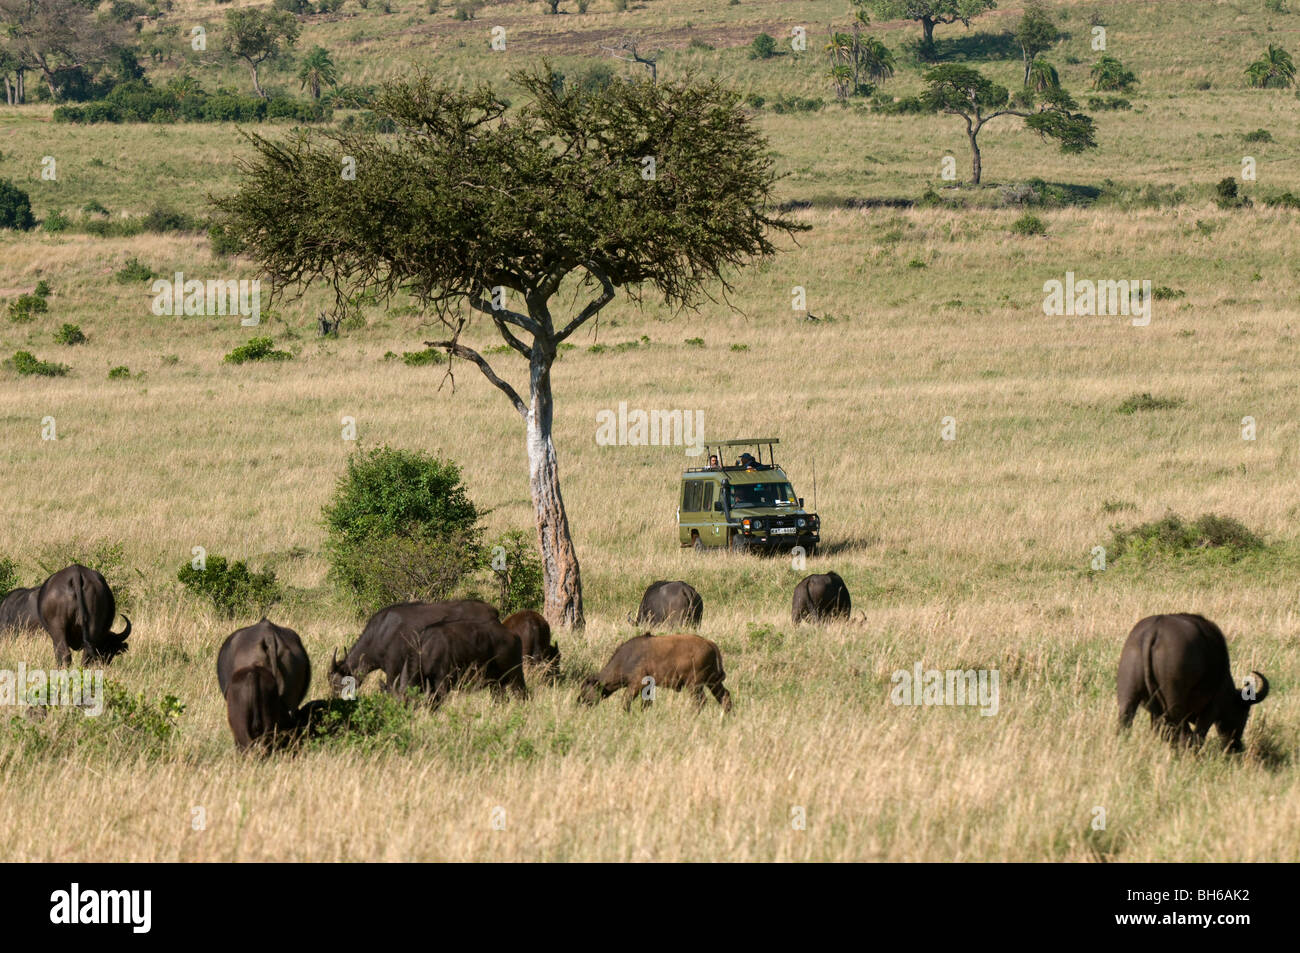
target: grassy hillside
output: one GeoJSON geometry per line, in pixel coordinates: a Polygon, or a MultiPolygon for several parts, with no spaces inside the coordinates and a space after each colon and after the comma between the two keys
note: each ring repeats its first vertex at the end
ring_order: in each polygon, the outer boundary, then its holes
{"type": "MultiPolygon", "coordinates": [[[[586,15],[543,16],[540,2],[489,5],[470,23],[415,2],[348,2],[340,15],[305,17],[300,48],[327,46],[347,83],[373,83],[421,68],[466,82],[508,83],[507,72],[549,58],[572,75],[600,61],[600,44],[630,33],[663,50],[660,76],[715,75],[770,102],[755,113],[785,174],[779,193],[812,228],[770,262],[737,274],[733,304],[680,315],[618,299],[556,364],[557,451],[588,604],[585,634],[559,633],[565,676],[523,704],[464,694],[368,740],[259,761],[234,753],[214,675],[216,646],[236,626],[205,611],[174,579],[194,546],[274,568],[291,589],[271,617],[300,631],[316,665],[312,696],[324,695],[328,654],[361,631],[325,581],[320,510],[355,445],[340,438],[342,416],[355,417],[361,445],[421,448],[457,460],[491,533],[532,526],[522,428],[502,396],[471,367],[408,367],[383,355],[419,349],[432,332],[414,312],[373,308],[337,341],[314,334],[323,295],[280,303],[256,330],[225,317],[155,317],[147,281],[114,277],[132,257],[160,275],[254,278],[252,262],[217,258],[201,231],[104,238],[78,232],[0,232],[0,300],[50,284],[49,311],[22,325],[0,316],[0,358],[22,349],[71,366],[64,378],[22,377],[0,368],[0,492],[9,503],[0,545],[31,585],[51,552],[120,542],[131,596],[132,648],[108,673],[129,694],[175,695],[187,706],[166,742],[129,725],[101,732],[72,711],[0,732],[5,859],[188,859],[1285,860],[1297,855],[1300,738],[1297,495],[1297,213],[1262,200],[1300,185],[1300,102],[1291,90],[1248,90],[1243,70],[1270,42],[1300,53],[1300,15],[1266,12],[1263,3],[1051,3],[1067,38],[1050,54],[1066,87],[1086,102],[1093,14],[1108,26],[1109,50],[1139,75],[1130,110],[1096,112],[1098,150],[1066,156],[1009,118],[983,132],[985,188],[958,189],[938,175],[945,154],[969,171],[962,121],[833,104],[822,53],[827,23],[849,24],[847,2],[649,0],[622,14],[595,0],[586,15]],[[791,627],[791,561],[679,551],[674,519],[681,450],[596,445],[596,414],[623,401],[635,408],[702,410],[708,438],[777,433],[795,488],[811,502],[814,466],[825,545],[805,571],[839,571],[854,594],[853,623],[791,627]],[[1251,715],[1245,757],[1172,752],[1145,729],[1114,738],[1116,664],[1125,634],[1142,615],[1198,610],[1224,627],[1238,678],[1253,667],[1270,677],[1272,696],[1251,715]],[[574,682],[634,632],[625,619],[647,584],[658,578],[690,580],[705,597],[704,635],[721,645],[736,707],[730,719],[671,695],[645,713],[578,706],[574,682]],[[1173,512],[1232,516],[1263,536],[1266,546],[1233,560],[1213,551],[1112,560],[1103,573],[1089,570],[1093,546],[1111,546],[1112,531],[1173,512]],[[1148,328],[1119,317],[1045,317],[1043,283],[1065,276],[1149,279],[1160,293],[1148,328]],[[999,670],[1000,710],[892,705],[890,675],[914,666],[999,670]],[[744,47],[762,30],[783,38],[799,23],[810,27],[809,54],[751,61],[744,47]],[[1259,162],[1250,208],[1219,209],[1211,193],[1249,154],[1259,162]],[[221,357],[257,333],[295,354],[284,364],[229,366],[221,357]],[[1037,177],[1075,201],[1022,207],[1011,188],[1037,177]],[[775,114],[769,103],[779,95],[827,98],[821,111],[775,114]],[[1176,406],[1121,413],[1125,399],[1147,392],[1176,406]],[[52,341],[62,323],[80,324],[89,341],[71,348],[52,341]],[[805,286],[814,322],[791,310],[792,287],[805,286]],[[1022,236],[1012,227],[1028,210],[1046,233],[1022,236]],[[506,26],[506,52],[487,50],[491,26],[506,26]],[[43,417],[56,418],[59,440],[40,440],[43,417]],[[956,418],[956,441],[940,439],[943,418],[956,418]],[[791,829],[793,807],[806,809],[807,830],[791,829]],[[913,204],[932,186],[941,202],[913,204]]],[[[209,197],[233,189],[247,145],[233,124],[78,126],[52,122],[50,104],[0,109],[0,174],[30,193],[36,215],[113,220],[162,208],[203,219],[209,197]],[[57,158],[57,181],[40,179],[42,157],[57,158]]],[[[1015,89],[1020,59],[997,54],[1023,5],[1009,0],[971,26],[939,28],[944,55],[996,53],[974,65],[1015,89]]],[[[162,25],[182,25],[175,55],[149,68],[156,84],[186,69],[209,87],[250,88],[242,69],[181,54],[190,23],[218,23],[227,6],[179,1],[162,25]]],[[[899,71],[880,91],[900,98],[921,90],[921,67],[905,53],[916,23],[870,26],[899,56],[899,71]]],[[[48,638],[0,641],[0,668],[54,664],[48,638]]],[[[267,85],[298,95],[289,71],[270,72],[267,85]]],[[[520,358],[497,355],[503,374],[523,380],[520,358]]],[[[480,325],[469,340],[497,343],[480,325]]]]}

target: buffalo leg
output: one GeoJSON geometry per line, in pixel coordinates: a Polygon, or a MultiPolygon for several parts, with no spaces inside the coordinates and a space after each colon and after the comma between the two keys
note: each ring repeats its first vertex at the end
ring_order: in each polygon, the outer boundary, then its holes
{"type": "Polygon", "coordinates": [[[725,712],[730,712],[732,705],[730,693],[721,683],[710,686],[712,693],[725,712]]]}

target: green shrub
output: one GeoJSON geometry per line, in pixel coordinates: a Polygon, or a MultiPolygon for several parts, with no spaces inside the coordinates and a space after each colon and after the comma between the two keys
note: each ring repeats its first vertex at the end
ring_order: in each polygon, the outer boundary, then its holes
{"type": "Polygon", "coordinates": [[[264,616],[267,610],[281,598],[282,590],[276,580],[276,574],[269,570],[259,573],[250,572],[245,562],[237,560],[231,563],[223,556],[211,555],[205,557],[203,569],[196,569],[192,563],[186,563],[178,571],[177,578],[186,589],[210,602],[217,613],[229,619],[237,615],[264,616]]]}
{"type": "Polygon", "coordinates": [[[42,228],[47,232],[54,234],[65,232],[72,226],[72,220],[62,212],[58,211],[54,211],[49,213],[42,222],[42,228]]]}
{"type": "Polygon", "coordinates": [[[1243,198],[1240,194],[1236,180],[1232,177],[1224,177],[1215,186],[1216,203],[1220,208],[1227,209],[1237,208],[1243,205],[1243,198]]]}
{"type": "Polygon", "coordinates": [[[1300,197],[1287,190],[1279,195],[1268,197],[1264,199],[1266,205],[1273,207],[1278,207],[1292,209],[1300,209],[1300,197]]]}
{"type": "Polygon", "coordinates": [[[1027,236],[1038,236],[1046,234],[1046,228],[1042,219],[1030,213],[1025,213],[1013,223],[1012,230],[1015,234],[1027,236]]]}
{"type": "Polygon", "coordinates": [[[124,365],[120,365],[114,367],[109,370],[107,377],[110,380],[128,379],[132,376],[128,367],[124,365]]]}
{"type": "Polygon", "coordinates": [[[435,365],[445,363],[445,358],[441,352],[433,348],[426,348],[425,350],[403,353],[402,360],[407,366],[420,366],[435,365]]]}
{"type": "Polygon", "coordinates": [[[17,562],[7,557],[0,555],[0,600],[4,599],[10,592],[20,587],[17,562]]]}
{"type": "Polygon", "coordinates": [[[86,342],[87,338],[78,325],[65,323],[61,327],[53,336],[54,343],[70,346],[81,344],[86,342]]]}
{"type": "Polygon", "coordinates": [[[45,280],[41,279],[37,283],[33,292],[34,295],[43,299],[47,298],[51,293],[51,289],[49,285],[45,280]]]}
{"type": "Polygon", "coordinates": [[[152,280],[158,275],[150,268],[139,261],[134,255],[124,266],[115,273],[115,280],[122,284],[129,284],[152,280]]]}
{"type": "Polygon", "coordinates": [[[687,338],[684,342],[688,347],[701,348],[705,346],[705,342],[703,338],[699,337],[687,338]]]}
{"type": "Polygon", "coordinates": [[[503,618],[511,613],[525,609],[541,610],[544,600],[542,564],[534,542],[523,531],[509,531],[492,546],[490,567],[497,584],[498,608],[503,618]]]}
{"type": "Polygon", "coordinates": [[[222,257],[229,257],[239,254],[242,250],[243,245],[237,238],[229,234],[221,224],[213,224],[208,231],[209,241],[213,254],[222,257]]]}
{"type": "Polygon", "coordinates": [[[0,179],[0,229],[30,230],[36,225],[32,212],[29,196],[9,180],[0,179]]]}
{"type": "Polygon", "coordinates": [[[8,314],[9,320],[15,323],[28,323],[34,319],[35,315],[48,312],[48,305],[44,297],[33,294],[22,294],[8,305],[8,314]]]}
{"type": "Polygon", "coordinates": [[[1117,58],[1107,55],[1099,59],[1092,69],[1093,89],[1101,91],[1129,91],[1138,81],[1133,72],[1125,68],[1117,58]]]}
{"type": "Polygon", "coordinates": [[[6,367],[23,376],[44,376],[48,377],[65,376],[69,370],[68,366],[57,363],[41,361],[28,351],[18,351],[9,359],[4,362],[6,367]]]}
{"type": "Polygon", "coordinates": [[[1153,300],[1172,300],[1185,297],[1185,292],[1179,289],[1174,289],[1167,286],[1158,286],[1153,289],[1152,294],[1153,300]]]}
{"type": "Polygon", "coordinates": [[[322,514],[327,534],[325,550],[332,580],[365,611],[408,597],[428,598],[446,594],[481,562],[478,535],[479,514],[462,483],[458,465],[420,452],[383,447],[353,454],[322,514]]]}
{"type": "Polygon", "coordinates": [[[1234,518],[1205,514],[1190,522],[1173,513],[1168,513],[1162,518],[1125,529],[1112,525],[1111,558],[1115,560],[1127,554],[1139,559],[1148,557],[1186,554],[1206,550],[1218,550],[1226,552],[1230,557],[1238,557],[1250,551],[1262,549],[1265,545],[1263,539],[1234,518]]]}
{"type": "Polygon", "coordinates": [[[1274,142],[1273,138],[1268,130],[1261,128],[1243,135],[1243,141],[1249,143],[1261,142],[1265,143],[1274,142]]]}
{"type": "Polygon", "coordinates": [[[365,751],[388,750],[409,751],[415,740],[413,725],[416,710],[388,692],[369,692],[352,699],[333,698],[312,706],[307,736],[302,743],[309,748],[344,746],[365,751]]]}
{"type": "Polygon", "coordinates": [[[244,344],[235,348],[223,358],[223,362],[237,365],[249,362],[264,361],[277,362],[291,360],[293,356],[290,352],[274,349],[273,340],[269,337],[254,337],[244,344]]]}
{"type": "Polygon", "coordinates": [[[752,42],[749,49],[749,59],[767,59],[773,57],[777,52],[777,40],[765,32],[758,35],[752,42]]]}

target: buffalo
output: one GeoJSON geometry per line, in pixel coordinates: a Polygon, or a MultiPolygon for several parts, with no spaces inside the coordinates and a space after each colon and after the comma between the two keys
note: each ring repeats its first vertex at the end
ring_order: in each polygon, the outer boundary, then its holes
{"type": "Polygon", "coordinates": [[[1175,742],[1203,742],[1211,725],[1215,726],[1229,751],[1242,751],[1242,736],[1251,708],[1266,698],[1270,686],[1262,674],[1253,672],[1253,685],[1238,689],[1232,679],[1226,641],[1218,626],[1198,614],[1168,614],[1143,618],[1131,631],[1122,650],[1117,679],[1120,731],[1127,729],[1140,705],[1150,713],[1152,726],[1175,742]]]}
{"type": "Polygon", "coordinates": [[[651,626],[670,624],[698,626],[702,618],[703,602],[699,592],[684,581],[660,581],[651,584],[643,595],[637,615],[632,624],[639,626],[651,626]]]}
{"type": "Polygon", "coordinates": [[[330,677],[331,687],[336,695],[343,691],[343,678],[353,677],[357,689],[369,673],[378,669],[388,674],[390,688],[395,674],[400,672],[416,633],[428,626],[451,621],[478,621],[499,623],[499,613],[493,606],[478,600],[455,600],[435,603],[411,602],[396,604],[381,609],[370,618],[357,641],[340,662],[336,651],[331,662],[330,677]]]}
{"type": "Polygon", "coordinates": [[[70,664],[73,651],[83,649],[83,665],[98,661],[107,666],[113,658],[127,650],[127,639],[131,630],[131,621],[124,616],[125,628],[121,633],[112,632],[111,627],[116,615],[116,603],[108,583],[99,572],[77,563],[50,576],[39,589],[36,599],[37,612],[42,625],[52,638],[57,658],[62,666],[70,664]]]}
{"type": "Polygon", "coordinates": [[[14,589],[0,603],[0,630],[10,629],[21,632],[35,632],[44,631],[37,608],[38,587],[14,589]]]}
{"type": "Polygon", "coordinates": [[[849,591],[842,578],[835,571],[823,574],[809,575],[800,581],[795,588],[793,597],[792,622],[797,625],[806,618],[810,618],[815,622],[834,617],[848,617],[852,611],[849,591]]]}
{"type": "Polygon", "coordinates": [[[549,623],[542,615],[532,610],[522,610],[507,617],[502,624],[520,639],[524,658],[537,662],[550,665],[558,663],[560,655],[557,644],[552,643],[549,623]]]}
{"type": "Polygon", "coordinates": [[[218,652],[217,671],[219,686],[227,704],[228,722],[238,748],[245,749],[268,738],[273,744],[285,740],[297,724],[300,705],[309,687],[311,676],[310,661],[298,634],[291,629],[274,624],[264,617],[257,623],[234,632],[225,641],[218,652]]]}
{"type": "Polygon", "coordinates": [[[712,693],[725,712],[731,711],[731,695],[724,685],[725,673],[720,652],[716,643],[692,634],[652,636],[648,633],[633,638],[619,646],[599,674],[584,681],[579,700],[587,704],[596,704],[620,689],[625,689],[624,710],[630,709],[632,703],[640,694],[643,708],[653,700],[654,689],[669,688],[679,691],[688,687],[692,689],[698,708],[706,703],[706,690],[712,693]]]}

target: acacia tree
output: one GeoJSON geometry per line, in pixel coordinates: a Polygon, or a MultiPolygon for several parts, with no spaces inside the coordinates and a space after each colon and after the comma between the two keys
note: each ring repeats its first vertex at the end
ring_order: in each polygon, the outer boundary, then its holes
{"type": "Polygon", "coordinates": [[[1022,50],[1024,69],[1024,85],[1029,87],[1031,78],[1031,69],[1039,53],[1049,50],[1058,38],[1059,34],[1057,27],[1047,14],[1041,0],[1029,0],[1024,13],[1015,30],[1015,38],[1022,50]]]}
{"type": "Polygon", "coordinates": [[[988,10],[997,8],[995,0],[852,0],[854,6],[879,20],[909,19],[921,22],[923,32],[922,51],[931,51],[934,45],[933,32],[936,25],[960,22],[969,28],[970,21],[988,10]]]}
{"type": "MultiPolygon", "coordinates": [[[[934,68],[923,75],[928,87],[920,98],[932,110],[962,117],[965,121],[972,157],[972,184],[981,182],[982,165],[978,134],[986,123],[1002,116],[1015,116],[1024,119],[1026,125],[1044,137],[1056,140],[1063,152],[1076,153],[1096,146],[1093,120],[1084,114],[1071,112],[1078,105],[1069,94],[1058,86],[1044,88],[1036,111],[1008,108],[1009,94],[1006,88],[989,80],[973,68],[952,64],[934,68]]],[[[1032,93],[1024,93],[1025,97],[1032,102],[1032,93]]]]}
{"type": "Polygon", "coordinates": [[[259,70],[263,63],[277,58],[296,43],[300,30],[297,18],[290,12],[278,10],[265,11],[254,8],[242,8],[227,12],[224,48],[234,56],[245,61],[250,69],[255,92],[263,99],[268,98],[260,85],[259,70]]]}
{"type": "Polygon", "coordinates": [[[101,65],[128,40],[127,25],[95,16],[96,4],[87,0],[0,0],[0,33],[9,63],[8,70],[17,72],[17,90],[14,98],[20,103],[24,101],[23,72],[29,70],[41,73],[52,98],[59,98],[59,71],[76,68],[92,69],[101,65]]]}
{"type": "Polygon", "coordinates": [[[253,134],[254,156],[243,164],[244,179],[236,194],[216,201],[227,234],[238,235],[281,294],[321,281],[333,289],[338,312],[358,293],[383,301],[406,293],[450,333],[425,344],[472,363],[505,395],[523,423],[544,580],[546,614],[555,625],[583,624],[581,577],[562,496],[553,433],[552,369],[559,345],[601,312],[620,288],[635,301],[648,291],[676,308],[692,308],[728,290],[731,269],[776,251],[772,238],[804,228],[774,207],[775,172],[765,141],[739,106],[738,96],[712,81],[663,84],[617,82],[590,94],[569,87],[549,68],[511,76],[532,98],[515,110],[488,86],[465,92],[421,76],[410,82],[385,84],[372,108],[397,126],[397,133],[300,131],[277,143],[253,134]],[[528,364],[526,397],[461,338],[477,313],[528,364]],[[557,316],[552,302],[563,288],[587,302],[557,316]],[[354,160],[355,178],[340,176],[344,155],[354,160]]]}

